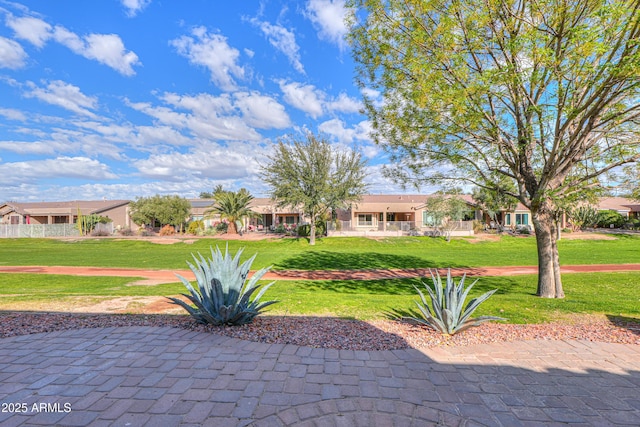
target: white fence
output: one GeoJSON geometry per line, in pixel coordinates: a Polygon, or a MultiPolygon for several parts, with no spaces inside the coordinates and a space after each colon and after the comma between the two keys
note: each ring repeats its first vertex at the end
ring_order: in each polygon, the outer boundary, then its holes
{"type": "MultiPolygon", "coordinates": [[[[32,238],[55,237],[68,237],[81,236],[77,224],[66,224],[0,224],[0,238],[32,238]]],[[[95,231],[103,234],[113,234],[113,223],[106,224],[96,224],[95,231]]]]}

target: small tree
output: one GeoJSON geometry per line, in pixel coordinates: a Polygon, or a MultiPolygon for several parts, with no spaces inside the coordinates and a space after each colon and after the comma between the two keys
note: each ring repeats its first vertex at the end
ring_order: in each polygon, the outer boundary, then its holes
{"type": "Polygon", "coordinates": [[[435,227],[443,233],[447,241],[450,241],[452,232],[457,228],[457,221],[462,221],[469,212],[469,208],[464,200],[454,195],[449,195],[442,193],[437,193],[426,200],[425,207],[426,211],[431,217],[435,227]]]}
{"type": "Polygon", "coordinates": [[[148,198],[138,198],[134,201],[130,203],[131,215],[132,220],[138,225],[150,224],[154,227],[158,222],[161,227],[168,224],[181,229],[191,210],[191,205],[188,200],[176,195],[166,195],[164,196],[156,195],[148,198]]]}
{"type": "Polygon", "coordinates": [[[226,219],[228,222],[227,234],[237,234],[238,230],[236,222],[241,220],[245,217],[251,217],[255,215],[249,206],[251,202],[254,198],[246,189],[242,188],[236,192],[222,190],[222,187],[217,187],[213,194],[215,201],[209,209],[204,212],[209,217],[217,214],[222,219],[226,219]]]}
{"type": "Polygon", "coordinates": [[[324,138],[308,133],[304,139],[289,138],[278,142],[274,154],[268,157],[269,162],[261,168],[263,178],[272,188],[271,196],[279,207],[289,206],[302,208],[303,213],[310,218],[309,244],[315,245],[316,221],[320,216],[333,209],[344,208],[350,203],[358,201],[366,190],[364,164],[360,153],[353,150],[338,150],[324,138]]]}

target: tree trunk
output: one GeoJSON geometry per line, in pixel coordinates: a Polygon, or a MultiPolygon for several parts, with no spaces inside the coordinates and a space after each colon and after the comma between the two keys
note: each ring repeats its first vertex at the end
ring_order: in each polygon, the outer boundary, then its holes
{"type": "Polygon", "coordinates": [[[236,221],[229,221],[228,223],[227,230],[227,234],[237,234],[237,228],[235,222],[236,221]]]}
{"type": "Polygon", "coordinates": [[[310,227],[309,244],[311,245],[315,245],[316,231],[316,220],[315,216],[312,216],[311,219],[310,227]]]}
{"type": "Polygon", "coordinates": [[[538,282],[537,295],[544,298],[564,298],[564,295],[560,273],[559,256],[557,246],[557,233],[555,221],[551,214],[543,209],[537,210],[532,210],[532,218],[534,226],[537,244],[538,260],[538,282]]]}

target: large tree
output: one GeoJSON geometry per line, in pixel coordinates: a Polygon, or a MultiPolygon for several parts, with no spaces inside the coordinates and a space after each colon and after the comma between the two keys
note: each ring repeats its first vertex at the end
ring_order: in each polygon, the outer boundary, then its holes
{"type": "Polygon", "coordinates": [[[244,187],[235,192],[222,190],[222,186],[217,186],[212,194],[215,201],[210,208],[205,211],[205,216],[219,215],[221,219],[226,219],[228,223],[227,233],[237,235],[238,231],[236,223],[246,217],[250,217],[256,215],[251,209],[250,204],[254,197],[244,187]]]}
{"type": "Polygon", "coordinates": [[[538,296],[558,299],[564,296],[559,265],[556,230],[558,202],[596,184],[599,176],[617,167],[639,160],[640,1],[629,0],[352,0],[352,28],[350,38],[358,67],[357,80],[365,90],[365,108],[372,121],[374,139],[394,153],[396,178],[442,182],[446,180],[465,181],[476,186],[498,191],[501,176],[514,180],[517,189],[510,193],[531,211],[538,247],[538,296]]]}
{"type": "Polygon", "coordinates": [[[310,220],[310,232],[309,243],[314,246],[316,233],[316,221],[328,211],[346,207],[350,203],[358,201],[366,190],[364,162],[360,153],[354,150],[342,150],[330,144],[326,138],[308,132],[304,138],[289,137],[279,141],[273,154],[268,157],[268,163],[261,167],[263,179],[272,187],[271,196],[279,207],[289,206],[300,207],[302,211],[310,220]]]}
{"type": "Polygon", "coordinates": [[[176,195],[166,195],[164,196],[157,195],[150,197],[140,197],[130,203],[131,215],[132,220],[137,224],[141,225],[148,224],[155,227],[158,223],[162,226],[168,224],[172,225],[176,228],[181,228],[190,214],[191,209],[191,205],[188,200],[176,195]]]}

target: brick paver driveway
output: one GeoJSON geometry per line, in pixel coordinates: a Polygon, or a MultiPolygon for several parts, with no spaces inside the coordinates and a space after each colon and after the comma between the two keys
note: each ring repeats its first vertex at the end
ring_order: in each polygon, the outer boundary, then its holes
{"type": "Polygon", "coordinates": [[[377,352],[345,351],[243,341],[207,333],[160,327],[126,327],[74,330],[0,339],[0,424],[4,426],[66,425],[75,426],[291,426],[445,426],[640,425],[640,346],[572,341],[531,341],[419,351],[415,349],[377,352]]]}

